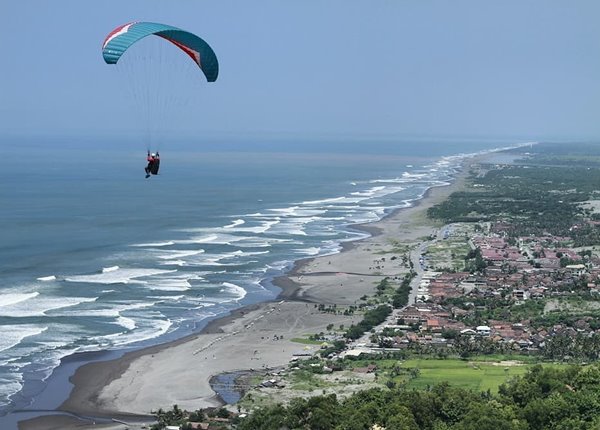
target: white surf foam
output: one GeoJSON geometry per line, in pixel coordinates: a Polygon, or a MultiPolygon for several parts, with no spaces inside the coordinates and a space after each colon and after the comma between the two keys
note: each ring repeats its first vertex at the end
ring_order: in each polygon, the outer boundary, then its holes
{"type": "Polygon", "coordinates": [[[270,253],[270,251],[250,251],[236,250],[236,251],[229,253],[223,254],[220,258],[219,260],[227,260],[235,258],[243,257],[248,256],[262,255],[270,253]]]}
{"type": "Polygon", "coordinates": [[[40,334],[47,330],[48,326],[41,326],[29,324],[17,324],[13,325],[2,325],[2,336],[0,336],[0,351],[4,351],[20,344],[26,338],[40,334]]]}
{"type": "Polygon", "coordinates": [[[116,266],[113,266],[102,268],[101,272],[103,273],[107,273],[119,270],[120,267],[118,265],[114,265],[116,266]]]}
{"type": "Polygon", "coordinates": [[[50,281],[55,280],[57,279],[55,275],[49,275],[51,276],[38,277],[37,280],[42,281],[50,281]]]}
{"type": "Polygon", "coordinates": [[[137,319],[137,328],[136,329],[126,333],[116,333],[97,337],[93,339],[102,347],[119,347],[125,345],[144,341],[158,337],[166,333],[173,324],[172,320],[166,319],[163,314],[159,314],[137,319]]]}
{"type": "Polygon", "coordinates": [[[245,297],[247,293],[247,291],[243,288],[235,284],[227,282],[222,282],[222,286],[226,288],[226,291],[234,296],[235,298],[234,300],[238,301],[245,297]]]}
{"type": "Polygon", "coordinates": [[[161,279],[153,282],[149,282],[146,286],[152,290],[165,291],[186,291],[192,288],[191,284],[190,284],[188,279],[161,279]]]}
{"type": "Polygon", "coordinates": [[[252,227],[246,227],[232,228],[231,230],[236,232],[240,232],[253,233],[259,234],[267,232],[271,227],[281,222],[277,216],[276,218],[271,220],[263,221],[260,225],[252,227]]]}
{"type": "Polygon", "coordinates": [[[0,316],[9,317],[21,317],[44,316],[49,312],[55,310],[79,305],[79,304],[96,301],[98,297],[49,297],[37,295],[35,297],[9,305],[0,308],[0,316]]]}
{"type": "MultiPolygon", "coordinates": [[[[158,255],[158,259],[169,260],[173,260],[185,258],[185,257],[197,255],[205,252],[202,248],[197,250],[168,250],[166,254],[158,255]]],[[[164,252],[166,251],[161,251],[164,252]]]]}
{"type": "Polygon", "coordinates": [[[375,184],[379,183],[388,184],[408,184],[416,182],[416,178],[404,177],[400,178],[377,179],[369,181],[370,183],[375,184]]]}
{"type": "Polygon", "coordinates": [[[64,310],[56,314],[56,316],[69,317],[85,317],[108,318],[117,318],[119,315],[119,311],[125,309],[125,306],[113,305],[115,307],[107,308],[88,309],[82,310],[64,310]]]}
{"type": "Polygon", "coordinates": [[[133,247],[163,247],[167,246],[174,245],[174,241],[166,241],[162,242],[158,242],[144,243],[130,245],[133,247]]]}
{"type": "Polygon", "coordinates": [[[343,210],[344,212],[345,213],[354,211],[361,208],[361,206],[359,205],[353,204],[355,205],[338,205],[336,206],[332,205],[326,206],[327,209],[337,210],[335,211],[343,210]]]}
{"type": "Polygon", "coordinates": [[[168,301],[179,301],[185,298],[187,296],[185,295],[178,295],[174,296],[150,296],[150,298],[158,300],[161,302],[168,301]]]}
{"type": "Polygon", "coordinates": [[[23,306],[18,305],[4,312],[0,310],[0,315],[25,316],[41,316],[48,315],[49,312],[53,312],[61,309],[73,307],[85,303],[91,303],[96,301],[99,297],[44,297],[40,296],[28,302],[23,303],[23,306]]]}
{"type": "Polygon", "coordinates": [[[56,316],[66,316],[89,317],[101,317],[114,319],[118,319],[122,312],[129,311],[133,311],[151,307],[155,305],[156,302],[146,301],[144,302],[118,303],[104,303],[103,306],[111,306],[100,308],[90,309],[64,310],[56,314],[56,316]]]}
{"type": "Polygon", "coordinates": [[[428,175],[427,173],[423,173],[407,172],[403,172],[402,177],[405,178],[422,178],[428,175]]]}
{"type": "Polygon", "coordinates": [[[246,214],[243,216],[247,217],[260,218],[266,217],[268,217],[271,215],[260,213],[261,212],[258,212],[254,213],[246,214]]]}
{"type": "Polygon", "coordinates": [[[22,381],[22,374],[19,372],[11,372],[4,374],[4,378],[0,378],[0,404],[5,405],[9,404],[9,400],[11,396],[19,392],[23,388],[22,381]]]}
{"type": "MultiPolygon", "coordinates": [[[[269,211],[276,213],[280,217],[300,217],[313,216],[323,214],[327,212],[327,210],[322,208],[318,208],[295,206],[284,208],[279,208],[269,209],[269,211]]],[[[333,199],[326,199],[332,202],[336,201],[339,199],[344,199],[344,197],[333,199]]],[[[302,202],[301,205],[308,205],[312,202],[302,202]]]]}
{"type": "Polygon", "coordinates": [[[0,295],[0,307],[10,306],[33,298],[39,295],[39,292],[33,292],[29,293],[6,293],[0,295]]]}
{"type": "Polygon", "coordinates": [[[248,241],[236,243],[236,246],[243,248],[266,248],[271,247],[271,243],[267,241],[262,241],[259,240],[255,241],[248,241]]]}
{"type": "Polygon", "coordinates": [[[237,242],[234,246],[241,248],[265,248],[270,247],[274,244],[290,243],[293,240],[291,239],[275,237],[267,237],[264,236],[260,237],[249,237],[242,241],[237,242]]]}
{"type": "MultiPolygon", "coordinates": [[[[220,234],[212,234],[201,236],[196,236],[189,239],[176,241],[177,244],[223,244],[228,245],[245,239],[243,236],[237,236],[229,234],[220,234]]],[[[198,231],[198,229],[196,229],[191,232],[198,231]]]]}
{"type": "Polygon", "coordinates": [[[153,269],[139,268],[119,268],[119,269],[107,272],[85,275],[79,275],[67,277],[64,279],[69,282],[92,283],[105,284],[130,283],[136,279],[158,275],[166,273],[176,272],[176,270],[153,269]]]}
{"type": "Polygon", "coordinates": [[[232,224],[227,225],[222,228],[228,229],[236,227],[236,226],[245,224],[245,221],[242,219],[237,219],[232,222],[232,224]]]}
{"type": "Polygon", "coordinates": [[[219,236],[215,234],[211,234],[211,235],[204,236],[200,236],[193,238],[185,240],[177,240],[176,243],[184,244],[197,243],[211,243],[216,240],[218,240],[219,236]]]}
{"type": "Polygon", "coordinates": [[[342,196],[340,197],[328,198],[317,200],[304,201],[300,204],[305,205],[319,205],[336,202],[338,201],[342,201],[346,198],[342,196]]]}
{"type": "Polygon", "coordinates": [[[354,192],[351,193],[351,195],[365,197],[371,197],[375,195],[379,192],[384,190],[387,188],[384,186],[376,186],[364,191],[354,192]]]}
{"type": "Polygon", "coordinates": [[[267,264],[267,268],[270,270],[280,271],[287,267],[290,263],[289,261],[277,261],[269,264],[267,264]]]}
{"type": "Polygon", "coordinates": [[[311,248],[298,249],[294,251],[299,254],[311,256],[318,255],[321,250],[319,247],[309,247],[311,248]]]}
{"type": "Polygon", "coordinates": [[[204,278],[200,274],[190,273],[169,273],[155,277],[146,283],[146,287],[152,290],[163,291],[186,291],[192,288],[191,281],[202,281],[204,278]]]}
{"type": "Polygon", "coordinates": [[[116,324],[120,325],[128,330],[134,330],[137,326],[136,322],[131,318],[130,318],[120,315],[117,319],[116,324]]]}
{"type": "Polygon", "coordinates": [[[173,266],[173,265],[182,267],[186,265],[186,261],[182,260],[166,260],[158,263],[161,265],[168,266],[173,266]]]}
{"type": "Polygon", "coordinates": [[[283,229],[278,232],[273,232],[273,234],[281,234],[297,236],[307,236],[306,232],[300,228],[287,228],[283,229]]]}
{"type": "Polygon", "coordinates": [[[241,256],[248,256],[261,255],[268,254],[271,252],[268,250],[264,251],[253,251],[247,252],[243,251],[239,251],[241,256]]]}
{"type": "Polygon", "coordinates": [[[314,216],[308,216],[306,217],[299,217],[287,218],[283,221],[275,228],[271,228],[270,234],[277,235],[295,235],[306,236],[307,234],[305,230],[306,225],[315,222],[323,220],[323,218],[314,216]]]}

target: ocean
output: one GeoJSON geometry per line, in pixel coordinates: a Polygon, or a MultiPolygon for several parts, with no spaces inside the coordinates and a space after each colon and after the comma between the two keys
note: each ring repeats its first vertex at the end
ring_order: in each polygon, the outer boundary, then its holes
{"type": "Polygon", "coordinates": [[[180,144],[162,148],[160,176],[144,179],[145,149],[136,150],[136,145],[40,138],[24,141],[4,139],[4,166],[0,175],[0,416],[29,407],[61,360],[77,352],[132,349],[174,339],[202,328],[209,320],[243,305],[274,299],[279,291],[270,281],[290,268],[295,260],[338,252],[343,242],[362,238],[366,233],[352,228],[353,224],[377,221],[396,208],[409,207],[431,187],[447,184],[465,156],[515,145],[513,141],[407,140],[399,142],[371,140],[246,140],[180,144]]]}

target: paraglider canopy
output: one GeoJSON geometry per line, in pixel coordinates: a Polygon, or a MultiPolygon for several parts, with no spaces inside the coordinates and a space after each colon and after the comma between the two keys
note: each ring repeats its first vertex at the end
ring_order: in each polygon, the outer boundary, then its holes
{"type": "Polygon", "coordinates": [[[156,35],[172,43],[186,53],[198,66],[204,74],[208,82],[213,82],[217,79],[218,73],[218,62],[215,54],[211,47],[202,39],[194,34],[175,27],[163,24],[147,22],[132,22],[120,26],[111,31],[105,39],[103,43],[102,51],[104,60],[108,64],[116,64],[127,49],[136,42],[145,37],[151,35],[156,35]]]}

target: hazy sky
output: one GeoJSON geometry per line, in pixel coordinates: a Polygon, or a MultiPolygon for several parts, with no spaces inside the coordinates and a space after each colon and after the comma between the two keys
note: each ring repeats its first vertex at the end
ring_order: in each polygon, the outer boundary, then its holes
{"type": "Polygon", "coordinates": [[[111,135],[135,132],[128,94],[118,88],[114,66],[104,64],[100,46],[107,32],[118,25],[134,20],[164,22],[193,32],[204,38],[215,50],[221,64],[218,82],[192,86],[193,101],[184,107],[177,107],[167,127],[191,136],[388,136],[459,136],[536,138],[600,138],[600,0],[499,0],[393,0],[202,1],[110,0],[3,0],[0,5],[0,135],[111,135]]]}

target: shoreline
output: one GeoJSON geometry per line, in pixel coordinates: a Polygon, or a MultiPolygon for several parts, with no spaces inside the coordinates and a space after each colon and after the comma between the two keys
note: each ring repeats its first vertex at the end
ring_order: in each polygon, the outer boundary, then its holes
{"type": "MultiPolygon", "coordinates": [[[[56,410],[82,415],[134,421],[149,416],[150,410],[141,411],[140,406],[155,409],[169,407],[176,403],[186,409],[181,399],[195,405],[191,409],[222,405],[218,395],[211,390],[209,380],[223,372],[250,370],[260,364],[265,369],[287,364],[299,346],[292,343],[286,335],[274,342],[274,332],[282,330],[271,323],[296,319],[287,331],[292,334],[301,334],[322,328],[334,321],[349,324],[353,318],[317,314],[309,304],[320,303],[351,304],[361,295],[372,292],[373,286],[347,269],[372,257],[371,245],[381,246],[391,233],[413,243],[419,238],[415,234],[434,229],[432,221],[422,220],[417,216],[462,187],[470,166],[481,162],[487,154],[464,158],[461,168],[446,185],[431,186],[412,206],[396,209],[374,223],[352,225],[351,228],[367,233],[368,237],[341,243],[340,250],[335,254],[305,258],[295,261],[289,271],[270,281],[282,291],[272,300],[247,305],[210,321],[199,331],[175,340],[127,352],[119,358],[81,365],[69,379],[74,386],[69,396],[56,410]],[[177,385],[166,387],[172,378],[183,384],[191,375],[204,379],[196,381],[202,386],[192,390],[177,385]],[[241,337],[251,340],[248,345],[239,345],[240,354],[246,354],[246,358],[228,353],[227,347],[236,348],[241,337]],[[177,391],[177,395],[163,394],[140,395],[151,386],[155,391],[177,391]],[[346,295],[342,296],[332,290],[332,285],[339,283],[346,295]],[[218,363],[214,363],[218,356],[225,358],[218,363]],[[278,343],[276,352],[270,344],[278,343]],[[254,357],[247,355],[254,347],[254,357]],[[271,342],[264,342],[265,335],[271,342]],[[201,369],[189,369],[195,365],[201,369]],[[212,361],[207,360],[212,353],[212,361]]],[[[45,416],[20,422],[19,429],[45,429],[39,418],[49,422],[59,418],[62,423],[58,428],[75,428],[65,425],[66,417],[45,416]]],[[[374,275],[368,274],[365,267],[361,275],[382,278],[386,274],[374,275]]]]}

